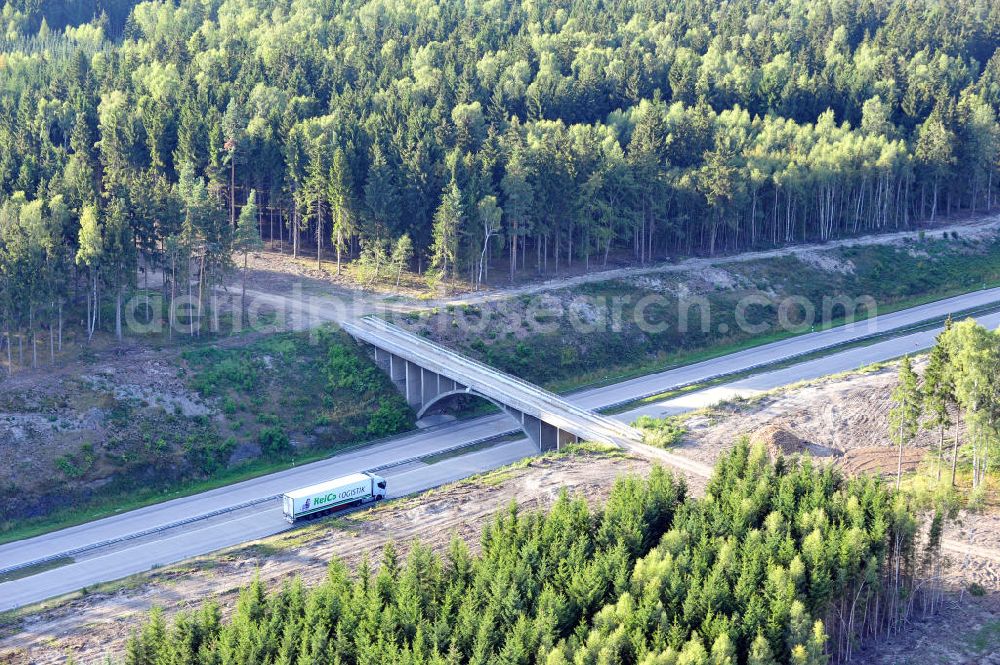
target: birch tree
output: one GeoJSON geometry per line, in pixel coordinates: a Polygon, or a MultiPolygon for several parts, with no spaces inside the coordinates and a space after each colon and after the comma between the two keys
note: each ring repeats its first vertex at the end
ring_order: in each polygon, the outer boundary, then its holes
{"type": "Polygon", "coordinates": [[[496,196],[489,195],[481,199],[478,204],[478,214],[479,220],[482,225],[483,248],[480,254],[479,267],[476,288],[479,289],[484,279],[484,275],[488,280],[488,263],[487,256],[490,240],[501,230],[501,219],[503,211],[497,204],[496,196]]]}
{"type": "Polygon", "coordinates": [[[96,205],[86,205],[81,214],[78,244],[78,250],[75,258],[77,265],[86,266],[90,274],[90,286],[87,299],[87,328],[88,342],[92,339],[95,330],[99,305],[98,294],[99,271],[103,254],[103,238],[96,205]]]}

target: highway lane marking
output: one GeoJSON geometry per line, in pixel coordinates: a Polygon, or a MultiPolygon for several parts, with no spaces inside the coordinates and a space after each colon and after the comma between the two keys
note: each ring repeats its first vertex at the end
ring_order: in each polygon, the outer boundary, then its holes
{"type": "MultiPolygon", "coordinates": [[[[61,570],[65,570],[70,569],[75,566],[122,554],[153,545],[159,545],[176,539],[195,536],[201,532],[222,527],[228,527],[249,519],[259,518],[268,513],[273,511],[277,513],[281,506],[277,506],[269,508],[265,508],[248,515],[223,520],[212,524],[208,524],[191,529],[186,529],[180,533],[173,535],[165,535],[152,541],[139,542],[129,541],[123,541],[130,544],[126,546],[107,553],[79,559],[76,563],[62,567],[61,570]]],[[[419,471],[426,472],[428,465],[422,467],[409,469],[400,473],[395,473],[387,477],[391,478],[401,478],[415,473],[419,471]]],[[[259,537],[264,537],[277,534],[293,528],[291,525],[287,525],[283,523],[281,529],[271,532],[259,537]]],[[[407,493],[408,494],[425,490],[436,486],[435,483],[427,486],[415,488],[407,493]]],[[[517,442],[511,442],[508,444],[500,444],[497,448],[508,446],[514,447],[517,442]]],[[[473,453],[473,455],[481,455],[496,449],[492,448],[490,450],[473,453]]],[[[254,505],[261,506],[268,501],[263,501],[254,505]]],[[[402,494],[392,498],[400,498],[407,495],[402,494]]],[[[188,525],[179,525],[173,528],[182,528],[188,525]]],[[[154,562],[149,565],[156,565],[160,562],[154,562]]],[[[242,542],[251,542],[255,538],[242,542]]],[[[228,513],[223,513],[215,516],[225,515],[228,513]]],[[[227,547],[229,545],[223,545],[219,548],[227,547]]],[[[200,556],[198,555],[187,555],[190,556],[200,556]]]]}
{"type": "MultiPolygon", "coordinates": [[[[255,540],[275,535],[286,529],[263,534],[252,539],[220,546],[209,551],[198,554],[183,553],[173,560],[163,561],[152,561],[145,567],[129,572],[125,572],[111,579],[98,579],[82,584],[76,580],[69,589],[56,591],[42,599],[50,598],[69,592],[74,588],[81,588],[90,584],[104,583],[126,578],[132,575],[148,572],[158,566],[173,564],[188,559],[204,556],[216,551],[255,540]]],[[[93,568],[93,563],[107,558],[126,554],[138,547],[132,547],[83,560],[49,572],[54,573],[60,572],[64,574],[83,567],[78,573],[85,573],[93,568]]],[[[41,574],[5,583],[0,585],[0,590],[8,590],[23,582],[33,580],[36,586],[40,577],[44,581],[46,573],[41,574]]],[[[177,535],[152,543],[144,543],[143,546],[158,545],[163,542],[196,533],[196,531],[177,535]]],[[[31,600],[21,601],[6,609],[11,609],[35,601],[31,600]]],[[[228,521],[231,524],[260,515],[252,515],[228,521]]],[[[24,596],[33,592],[34,588],[30,586],[20,595],[24,596]]]]}
{"type": "MultiPolygon", "coordinates": [[[[125,542],[141,539],[159,533],[163,533],[182,526],[246,508],[276,499],[281,493],[277,493],[269,496],[257,498],[206,513],[165,523],[121,536],[93,542],[83,546],[23,562],[1,569],[0,573],[12,572],[63,556],[76,556],[125,542]]],[[[495,434],[488,434],[444,448],[437,448],[391,463],[362,469],[372,472],[416,461],[431,455],[444,454],[482,443],[518,431],[517,427],[495,434]]],[[[363,450],[354,460],[344,460],[333,457],[310,464],[311,473],[318,474],[328,467],[354,463],[359,464],[373,458],[379,458],[385,451],[373,451],[363,450]]],[[[278,484],[285,475],[292,476],[295,467],[268,477],[267,485],[278,484]]],[[[396,448],[405,448],[426,444],[422,441],[405,441],[396,448]]],[[[23,541],[24,545],[35,547],[39,544],[31,540],[23,541]]],[[[267,487],[259,483],[254,486],[253,481],[246,481],[252,486],[267,487]]],[[[129,519],[141,519],[142,515],[132,515],[129,519]]],[[[458,432],[448,432],[449,438],[453,437],[458,432]]],[[[196,500],[198,494],[184,499],[196,500]]],[[[462,428],[478,427],[477,423],[471,422],[470,427],[462,428]]],[[[307,467],[297,467],[300,470],[307,467]]],[[[15,553],[18,548],[12,548],[15,553]]]]}
{"type": "MultiPolygon", "coordinates": [[[[396,441],[388,440],[384,442],[384,447],[378,450],[372,450],[371,443],[361,449],[343,453],[346,458],[334,457],[314,463],[316,471],[330,466],[349,463],[350,458],[357,458],[353,461],[360,461],[369,457],[383,455],[391,451],[419,445],[423,442],[412,440],[416,437],[421,438],[431,436],[437,432],[422,431],[406,435],[396,441]]],[[[981,299],[985,292],[979,291],[937,301],[898,312],[883,315],[885,321],[892,319],[904,319],[904,321],[916,316],[916,312],[929,312],[948,307],[947,303],[981,299]]],[[[774,343],[767,348],[762,347],[728,355],[728,360],[731,364],[734,356],[746,358],[751,358],[755,355],[765,355],[783,347],[794,344],[799,344],[808,339],[808,335],[803,335],[774,343]]],[[[497,424],[504,416],[489,416],[460,424],[450,423],[443,424],[439,427],[448,428],[447,436],[458,436],[460,432],[475,428],[489,426],[490,422],[497,424]]],[[[187,519],[177,523],[161,525],[158,530],[166,531],[200,519],[210,518],[232,510],[247,507],[246,503],[238,506],[231,506],[205,515],[187,519]]],[[[205,494],[180,498],[174,508],[179,508],[193,501],[201,500],[207,496],[216,495],[220,493],[231,493],[239,485],[233,485],[212,490],[205,494]]],[[[129,540],[155,534],[157,531],[147,531],[101,542],[88,546],[84,551],[97,549],[129,540]]],[[[638,385],[652,381],[661,380],[671,373],[685,370],[689,373],[697,369],[697,365],[671,369],[657,374],[644,377],[636,377],[633,381],[638,385]]],[[[815,333],[814,339],[836,335],[853,330],[856,324],[843,326],[815,333]]],[[[269,482],[276,482],[284,476],[292,477],[304,467],[298,467],[274,474],[269,478],[269,482]]],[[[603,392],[620,392],[622,388],[628,388],[620,384],[614,384],[593,390],[593,394],[598,395],[603,392]]],[[[51,557],[45,557],[13,566],[12,570],[35,564],[51,557]]],[[[726,361],[727,355],[700,363],[706,366],[726,361]]],[[[157,504],[149,508],[153,510],[163,508],[165,504],[157,504]]],[[[635,400],[635,396],[618,403],[627,403],[635,400]]],[[[784,360],[794,360],[797,354],[787,356],[784,360]]],[[[81,528],[93,528],[95,523],[88,525],[81,525],[81,528]]],[[[431,454],[438,454],[438,450],[424,453],[424,456],[431,454]]],[[[274,497],[266,497],[258,502],[265,502],[274,497]]],[[[260,482],[251,480],[247,481],[247,485],[260,482]]],[[[906,324],[902,324],[895,327],[895,329],[903,328],[906,324]]],[[[39,544],[36,540],[31,546],[38,546],[39,544]]],[[[61,552],[53,556],[60,556],[66,553],[61,552]]],[[[993,298],[992,293],[995,289],[990,291],[989,297],[993,298]]],[[[871,319],[863,323],[871,324],[871,319]]],[[[662,388],[658,388],[657,392],[662,392],[662,388]]],[[[462,444],[453,448],[462,448],[462,444]]],[[[848,341],[853,338],[849,337],[844,341],[848,341]]],[[[888,332],[894,329],[889,327],[888,332]]],[[[924,317],[924,321],[930,320],[924,317]]],[[[606,404],[601,408],[607,408],[606,404]]],[[[114,520],[116,518],[104,518],[114,520]]],[[[59,537],[56,533],[53,537],[59,537]]],[[[628,381],[622,383],[627,384],[628,381]]],[[[63,536],[67,535],[63,532],[63,536]]]]}
{"type": "MultiPolygon", "coordinates": [[[[221,523],[204,526],[150,542],[138,543],[128,547],[78,561],[59,570],[72,573],[74,568],[83,567],[84,571],[93,568],[93,562],[128,554],[135,550],[155,545],[160,546],[166,542],[183,538],[195,537],[200,532],[221,527],[233,527],[242,521],[258,518],[272,510],[277,512],[278,506],[237,518],[229,519],[221,523]]],[[[151,561],[146,568],[125,573],[114,579],[121,579],[130,575],[143,573],[161,565],[168,565],[176,562],[207,555],[213,552],[277,535],[295,527],[283,523],[279,529],[256,535],[252,538],[233,543],[220,545],[207,552],[192,554],[184,553],[169,561],[151,561]]],[[[394,498],[400,498],[451,482],[447,478],[434,481],[428,485],[419,485],[394,498]]],[[[484,456],[499,449],[516,448],[518,441],[501,444],[488,450],[473,453],[469,456],[484,456]]],[[[494,466],[502,466],[524,456],[519,454],[518,456],[505,455],[500,460],[490,460],[494,466]]],[[[389,478],[399,479],[427,469],[412,469],[402,473],[394,474],[389,478]]],[[[467,473],[468,459],[455,471],[459,478],[467,473]]],[[[7,583],[13,585],[24,580],[17,580],[7,583]]],[[[23,579],[37,579],[41,575],[23,579]]],[[[100,580],[101,583],[115,580],[100,580]]],[[[438,464],[449,464],[449,460],[438,464]]],[[[455,458],[456,462],[464,458],[455,458]]],[[[519,443],[526,443],[526,438],[519,443]]],[[[74,586],[80,583],[74,581],[74,586]]],[[[53,595],[65,592],[60,591],[53,595]]]]}

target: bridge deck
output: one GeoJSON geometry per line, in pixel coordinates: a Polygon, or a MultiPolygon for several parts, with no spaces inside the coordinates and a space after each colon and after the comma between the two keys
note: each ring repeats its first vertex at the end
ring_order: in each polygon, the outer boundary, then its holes
{"type": "Polygon", "coordinates": [[[354,337],[426,369],[456,381],[469,391],[537,418],[564,431],[569,432],[585,440],[619,444],[625,442],[640,442],[643,435],[636,429],[573,404],[561,397],[540,387],[457,353],[378,318],[370,316],[340,324],[354,337]]]}

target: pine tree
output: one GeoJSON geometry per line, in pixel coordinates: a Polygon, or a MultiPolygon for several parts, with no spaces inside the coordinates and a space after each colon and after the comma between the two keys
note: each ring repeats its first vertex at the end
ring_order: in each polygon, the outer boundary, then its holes
{"type": "Polygon", "coordinates": [[[727,633],[725,631],[717,637],[712,646],[711,653],[711,665],[738,665],[738,659],[735,646],[727,633]]]}
{"type": "Polygon", "coordinates": [[[122,199],[114,198],[109,206],[104,231],[104,259],[108,267],[107,274],[111,281],[110,285],[115,294],[115,335],[119,341],[123,339],[122,320],[123,301],[126,290],[134,284],[137,259],[133,231],[126,213],[126,204],[122,199]]]}
{"type": "Polygon", "coordinates": [[[950,175],[952,166],[955,162],[954,149],[954,134],[946,125],[943,117],[944,113],[940,108],[935,108],[934,112],[919,126],[915,150],[915,155],[918,162],[925,174],[925,178],[930,181],[932,189],[932,201],[930,215],[930,221],[935,220],[937,214],[939,194],[942,180],[950,175]]]}
{"type": "Polygon", "coordinates": [[[813,625],[812,632],[806,646],[807,657],[809,665],[826,665],[829,659],[826,650],[828,639],[822,620],[816,620],[813,625]]]}
{"type": "Polygon", "coordinates": [[[509,250],[509,261],[510,279],[512,283],[516,272],[519,243],[523,243],[531,228],[530,218],[534,203],[534,194],[528,179],[528,175],[523,156],[519,151],[511,155],[500,186],[504,196],[504,210],[507,223],[507,239],[509,250]]]}
{"type": "Polygon", "coordinates": [[[384,238],[399,227],[400,198],[394,172],[388,162],[380,145],[376,142],[372,147],[368,176],[364,186],[364,202],[368,212],[367,216],[371,223],[366,233],[370,238],[384,238]]]}
{"type": "Polygon", "coordinates": [[[235,229],[237,223],[235,197],[236,188],[235,173],[238,154],[245,135],[246,121],[242,108],[235,98],[231,98],[222,119],[222,128],[224,141],[225,159],[229,164],[230,170],[229,194],[230,226],[235,229]]]}
{"type": "Polygon", "coordinates": [[[448,279],[454,269],[458,247],[458,232],[463,219],[462,194],[454,177],[445,189],[439,206],[434,216],[433,241],[431,260],[432,269],[440,279],[448,279]]]}
{"type": "Polygon", "coordinates": [[[243,264],[241,273],[241,320],[246,321],[247,311],[245,296],[246,292],[246,280],[248,268],[248,254],[263,247],[263,243],[260,235],[258,221],[258,210],[255,190],[251,190],[246,203],[240,211],[234,242],[234,249],[243,256],[243,264]]]}
{"type": "Polygon", "coordinates": [[[384,241],[376,238],[361,239],[361,251],[356,263],[356,276],[359,281],[368,286],[372,285],[379,281],[382,270],[390,261],[384,241]]]}
{"type": "Polygon", "coordinates": [[[332,237],[337,253],[337,275],[341,273],[342,252],[346,247],[347,240],[355,233],[355,223],[351,189],[348,181],[348,177],[346,157],[342,149],[338,148],[334,154],[328,181],[328,196],[330,203],[333,228],[332,237]]]}
{"type": "MultiPolygon", "coordinates": [[[[341,173],[327,170],[327,157],[324,142],[325,137],[321,136],[311,142],[308,148],[308,161],[306,181],[303,194],[306,198],[309,213],[315,218],[316,226],[315,236],[317,269],[322,271],[322,257],[324,234],[324,209],[331,196],[335,180],[338,184],[343,182],[341,173]]],[[[341,244],[338,242],[338,271],[340,264],[340,256],[341,244]]],[[[338,239],[342,238],[337,232],[335,219],[334,234],[338,239]]]]}
{"type": "Polygon", "coordinates": [[[396,275],[395,283],[398,288],[402,274],[412,259],[413,255],[413,244],[409,234],[404,234],[397,239],[393,247],[390,259],[390,263],[396,275]]]}
{"type": "Polygon", "coordinates": [[[778,665],[774,657],[768,641],[763,635],[758,633],[751,644],[748,656],[747,665],[778,665]]]}
{"type": "MultiPolygon", "coordinates": [[[[935,345],[931,350],[923,378],[923,394],[924,410],[928,417],[924,425],[929,428],[937,428],[939,432],[937,479],[940,483],[944,451],[945,430],[952,425],[949,408],[955,401],[953,377],[951,375],[951,364],[946,345],[942,343],[943,332],[937,339],[935,345]]],[[[949,317],[945,327],[946,331],[950,329],[951,321],[949,317]]]]}

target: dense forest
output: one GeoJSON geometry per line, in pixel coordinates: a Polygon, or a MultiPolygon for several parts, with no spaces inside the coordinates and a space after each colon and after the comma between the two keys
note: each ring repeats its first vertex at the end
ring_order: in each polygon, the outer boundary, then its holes
{"type": "Polygon", "coordinates": [[[646,479],[619,478],[606,504],[591,509],[585,499],[563,495],[548,512],[522,512],[512,505],[484,530],[477,556],[457,538],[443,557],[416,543],[404,563],[390,544],[375,572],[366,560],[353,574],[335,559],[325,582],[310,590],[295,580],[270,594],[258,580],[244,590],[231,617],[225,621],[213,603],[167,622],[158,611],[130,641],[122,660],[130,665],[165,663],[278,663],[519,664],[768,665],[780,663],[811,665],[845,661],[859,645],[893,634],[911,612],[929,610],[936,597],[935,584],[914,584],[936,571],[941,520],[935,517],[923,545],[916,544],[917,523],[902,497],[871,476],[846,480],[829,468],[819,470],[807,460],[769,460],[762,447],[751,448],[743,441],[721,460],[702,500],[687,497],[684,485],[659,468],[646,479]]]}
{"type": "Polygon", "coordinates": [[[915,220],[994,207],[1000,138],[1000,5],[988,1],[872,0],[553,0],[548,2],[199,0],[128,2],[6,0],[0,23],[0,328],[17,331],[61,330],[64,304],[87,310],[87,332],[112,323],[101,311],[144,281],[136,269],[161,269],[167,298],[186,292],[199,303],[261,236],[298,255],[362,262],[373,280],[394,275],[405,265],[435,281],[460,276],[478,284],[492,270],[557,272],[569,263],[587,267],[621,255],[642,263],[686,253],[710,253],[909,226],[915,220]]]}

